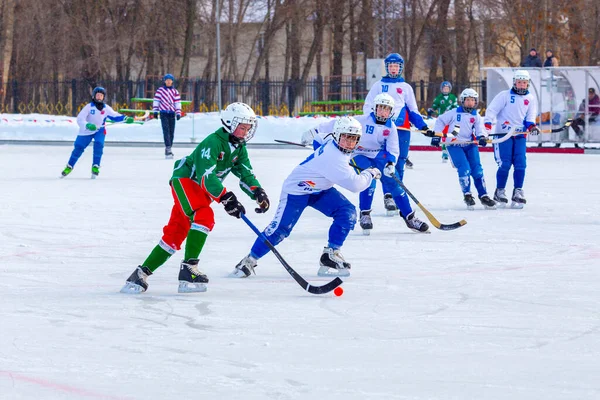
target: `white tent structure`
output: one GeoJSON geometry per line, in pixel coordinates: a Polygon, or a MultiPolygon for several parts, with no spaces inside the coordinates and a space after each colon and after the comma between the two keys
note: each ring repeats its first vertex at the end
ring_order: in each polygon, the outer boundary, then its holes
{"type": "Polygon", "coordinates": [[[600,119],[590,122],[588,110],[588,89],[594,87],[596,94],[600,95],[600,67],[564,67],[542,68],[483,68],[487,73],[487,95],[488,103],[501,91],[506,90],[512,87],[513,72],[517,69],[525,69],[529,71],[531,78],[530,90],[537,96],[539,108],[538,116],[541,129],[547,129],[560,128],[568,118],[575,118],[581,106],[584,111],[583,118],[585,122],[583,138],[579,138],[572,129],[558,133],[530,136],[527,140],[535,142],[600,142],[600,119]]]}

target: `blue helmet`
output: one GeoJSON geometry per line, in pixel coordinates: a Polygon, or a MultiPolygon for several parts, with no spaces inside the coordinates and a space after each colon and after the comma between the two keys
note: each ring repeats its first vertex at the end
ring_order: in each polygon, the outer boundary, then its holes
{"type": "Polygon", "coordinates": [[[93,89],[92,95],[92,99],[95,103],[96,101],[96,94],[98,93],[102,93],[104,96],[102,103],[103,102],[106,100],[106,90],[102,87],[98,86],[93,89]]]}
{"type": "Polygon", "coordinates": [[[452,90],[452,85],[449,81],[445,81],[441,83],[440,87],[440,91],[443,91],[444,86],[445,87],[449,87],[450,93],[452,90]]]}
{"type": "Polygon", "coordinates": [[[385,67],[387,75],[387,76],[392,78],[396,78],[402,75],[404,65],[404,61],[402,57],[397,53],[390,53],[385,59],[385,67]],[[391,64],[398,64],[399,66],[399,70],[397,74],[391,74],[389,70],[389,65],[391,64]]]}
{"type": "Polygon", "coordinates": [[[173,75],[171,74],[166,74],[163,79],[163,81],[167,81],[165,80],[170,79],[173,81],[175,81],[175,79],[173,75]]]}

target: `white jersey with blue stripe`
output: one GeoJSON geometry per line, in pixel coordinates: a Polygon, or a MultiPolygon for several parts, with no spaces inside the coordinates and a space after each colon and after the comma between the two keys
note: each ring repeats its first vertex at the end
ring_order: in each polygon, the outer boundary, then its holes
{"type": "Polygon", "coordinates": [[[471,141],[475,138],[483,135],[483,120],[476,110],[473,110],[469,113],[464,111],[462,107],[460,107],[448,111],[439,116],[435,122],[434,131],[441,134],[446,126],[449,126],[448,134],[454,134],[458,141],[471,141]]]}
{"type": "Polygon", "coordinates": [[[508,132],[510,126],[516,132],[526,131],[531,125],[535,125],[537,114],[537,101],[534,95],[529,92],[524,95],[516,94],[512,89],[499,92],[487,107],[484,122],[493,124],[496,122],[495,134],[503,134],[508,132]]]}
{"type": "MultiPolygon", "coordinates": [[[[363,155],[371,159],[375,158],[382,150],[386,151],[390,162],[396,163],[399,156],[399,148],[398,137],[395,133],[396,127],[390,119],[384,124],[378,124],[372,112],[367,115],[361,115],[353,117],[362,125],[362,134],[359,143],[351,156],[363,155]]],[[[314,139],[313,145],[315,149],[320,146],[325,142],[334,139],[332,134],[335,120],[331,120],[321,124],[316,128],[317,134],[314,139]]]]}
{"type": "Polygon", "coordinates": [[[77,117],[77,121],[79,128],[79,133],[77,134],[83,136],[92,135],[105,128],[105,122],[107,118],[115,122],[120,122],[124,120],[125,116],[114,111],[109,105],[105,104],[102,110],[98,110],[94,104],[95,103],[89,103],[80,111],[77,117]],[[87,130],[86,125],[89,123],[93,124],[97,127],[96,131],[87,130]]]}
{"type": "Polygon", "coordinates": [[[359,174],[349,165],[351,154],[340,151],[334,141],[328,140],[312,154],[292,171],[283,183],[282,192],[287,194],[304,195],[314,194],[331,188],[336,185],[353,192],[360,192],[369,187],[372,180],[372,175],[368,172],[362,172],[359,174]]]}

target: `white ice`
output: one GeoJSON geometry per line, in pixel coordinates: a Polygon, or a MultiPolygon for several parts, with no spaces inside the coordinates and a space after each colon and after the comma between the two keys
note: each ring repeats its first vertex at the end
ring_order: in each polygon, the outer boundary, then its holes
{"type": "MultiPolygon", "coordinates": [[[[413,152],[414,170],[406,171],[405,184],[440,221],[448,223],[465,218],[469,224],[457,230],[423,235],[410,232],[399,217],[385,217],[379,187],[374,205],[374,230],[367,238],[357,229],[350,234],[342,253],[352,264],[352,276],[345,280],[343,297],[312,295],[300,289],[271,253],[259,261],[257,275],[243,281],[226,277],[251,246],[256,236],[242,221],[226,215],[221,206],[215,203],[216,225],[201,256],[201,268],[211,277],[208,293],[177,295],[179,253],[151,276],[149,292],[135,297],[118,293],[125,280],[159,240],[173,204],[167,184],[173,162],[163,160],[161,148],[106,147],[100,178],[90,180],[91,147],[67,179],[58,178],[72,147],[0,146],[0,399],[414,399],[465,400],[600,399],[600,198],[599,155],[529,154],[525,190],[528,202],[524,210],[465,210],[455,170],[441,162],[440,152],[413,152]]],[[[290,237],[277,247],[289,263],[308,280],[320,285],[328,279],[317,277],[318,259],[326,240],[330,221],[313,210],[307,210],[290,237]]],[[[243,198],[251,220],[262,229],[273,215],[282,181],[295,165],[310,153],[305,150],[249,149],[255,171],[274,203],[266,216],[253,213],[253,201],[243,198]]],[[[481,154],[490,192],[495,188],[495,166],[491,152],[481,154]]],[[[234,176],[229,178],[226,185],[242,196],[234,176]]],[[[177,148],[177,157],[192,150],[177,148]]]]}

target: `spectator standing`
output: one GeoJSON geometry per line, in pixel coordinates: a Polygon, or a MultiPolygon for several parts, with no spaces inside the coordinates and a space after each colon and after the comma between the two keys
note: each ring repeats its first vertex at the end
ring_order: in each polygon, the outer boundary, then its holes
{"type": "Polygon", "coordinates": [[[154,118],[158,118],[159,111],[165,147],[165,156],[168,160],[173,158],[173,154],[171,150],[174,138],[175,123],[181,118],[181,99],[180,94],[174,86],[174,76],[171,74],[166,74],[163,79],[164,85],[157,90],[153,100],[153,110],[154,118]]]}
{"type": "Polygon", "coordinates": [[[555,57],[552,50],[548,49],[547,51],[546,49],[546,59],[544,62],[543,67],[558,67],[559,65],[558,59],[555,57]]]}
{"type": "Polygon", "coordinates": [[[531,48],[528,56],[522,61],[521,66],[524,67],[537,67],[541,68],[542,66],[542,62],[538,55],[536,50],[535,48],[531,48]]]}

